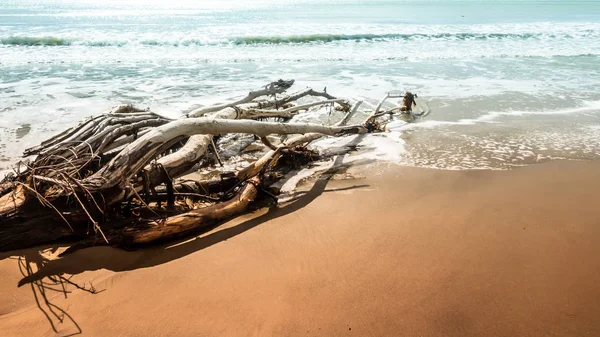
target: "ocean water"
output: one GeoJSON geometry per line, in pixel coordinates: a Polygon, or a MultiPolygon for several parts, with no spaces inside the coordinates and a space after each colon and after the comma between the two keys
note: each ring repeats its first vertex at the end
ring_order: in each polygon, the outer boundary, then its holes
{"type": "MultiPolygon", "coordinates": [[[[308,86],[351,99],[365,99],[364,109],[372,108],[385,92],[408,90],[419,94],[418,104],[431,108],[430,116],[411,124],[391,120],[389,133],[364,137],[359,146],[370,150],[372,157],[408,165],[452,169],[488,168],[503,169],[556,159],[600,159],[600,1],[463,1],[443,0],[401,1],[315,0],[201,1],[1,0],[0,5],[0,170],[9,169],[25,147],[31,146],[87,116],[98,113],[115,104],[129,103],[174,117],[200,106],[239,96],[278,78],[295,79],[297,90],[308,86]]],[[[309,112],[298,120],[333,124],[338,116],[322,110],[309,112]]],[[[327,145],[352,143],[351,138],[323,141],[327,145]]]]}

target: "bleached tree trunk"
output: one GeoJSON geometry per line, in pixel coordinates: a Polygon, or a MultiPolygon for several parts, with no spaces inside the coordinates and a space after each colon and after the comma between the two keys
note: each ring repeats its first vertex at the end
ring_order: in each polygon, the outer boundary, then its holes
{"type": "Polygon", "coordinates": [[[360,125],[343,127],[339,126],[327,126],[304,123],[284,123],[262,122],[247,120],[230,120],[211,118],[189,118],[175,121],[157,128],[130,144],[99,171],[82,182],[83,186],[91,191],[96,191],[117,186],[125,187],[130,178],[151,161],[158,154],[170,147],[173,143],[191,135],[200,134],[241,133],[254,134],[258,136],[264,136],[272,134],[295,134],[316,133],[334,136],[363,133],[367,131],[360,125]]]}
{"type": "MultiPolygon", "coordinates": [[[[279,85],[273,85],[281,81],[272,83],[261,90],[251,92],[245,97],[235,102],[206,107],[194,110],[186,115],[191,118],[201,116],[211,113],[210,117],[221,119],[247,119],[271,117],[280,117],[289,118],[290,113],[317,105],[329,103],[338,103],[349,106],[345,99],[340,99],[324,92],[318,92],[308,88],[287,96],[276,99],[276,95],[281,93],[291,86],[294,80],[288,80],[279,85]],[[282,106],[308,96],[325,98],[329,101],[313,102],[299,107],[293,107],[283,111],[273,110],[261,111],[267,108],[282,106]],[[252,100],[264,96],[274,96],[274,99],[256,103],[252,100]],[[257,114],[263,113],[263,116],[257,116],[257,114]]],[[[145,167],[149,180],[155,184],[162,183],[167,176],[172,178],[180,176],[188,172],[206,153],[214,134],[204,134],[202,135],[194,135],[189,138],[183,147],[176,152],[158,159],[155,165],[145,167]]]]}

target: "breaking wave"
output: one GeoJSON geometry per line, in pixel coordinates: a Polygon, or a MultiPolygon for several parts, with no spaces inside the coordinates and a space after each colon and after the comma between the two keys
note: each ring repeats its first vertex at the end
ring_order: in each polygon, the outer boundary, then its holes
{"type": "Polygon", "coordinates": [[[28,46],[55,46],[68,45],[71,43],[64,39],[52,37],[38,37],[16,36],[12,36],[7,38],[0,38],[0,44],[7,45],[14,45],[21,46],[19,45],[28,46]]]}
{"type": "MultiPolygon", "coordinates": [[[[68,46],[72,45],[95,46],[121,46],[131,44],[136,44],[154,46],[179,46],[202,45],[246,45],[281,44],[328,43],[342,41],[368,42],[395,41],[402,40],[406,41],[419,40],[473,41],[478,40],[538,40],[571,39],[575,36],[563,33],[559,34],[537,33],[447,33],[425,34],[417,33],[415,34],[319,34],[276,36],[244,36],[225,38],[218,40],[207,38],[200,38],[165,40],[157,39],[135,40],[99,40],[80,38],[65,38],[49,36],[44,37],[14,36],[0,38],[0,45],[17,46],[68,46]]],[[[594,31],[588,31],[582,36],[580,32],[577,37],[596,37],[600,38],[600,34],[594,31]]]]}

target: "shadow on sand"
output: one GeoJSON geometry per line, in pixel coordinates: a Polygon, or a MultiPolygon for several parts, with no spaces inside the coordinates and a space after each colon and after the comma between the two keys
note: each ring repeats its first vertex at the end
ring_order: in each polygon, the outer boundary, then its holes
{"type": "MultiPolygon", "coordinates": [[[[326,186],[333,175],[347,167],[343,165],[334,164],[332,168],[322,174],[308,192],[299,192],[291,202],[282,207],[276,206],[269,208],[267,213],[243,222],[233,227],[222,229],[204,236],[198,236],[194,238],[187,238],[174,243],[170,242],[160,245],[127,252],[116,248],[108,247],[94,247],[73,253],[56,260],[47,260],[38,265],[37,271],[26,276],[19,282],[19,286],[41,280],[46,277],[68,274],[73,275],[92,270],[105,269],[115,271],[124,271],[150,267],[166,263],[199,251],[234,237],[262,224],[270,220],[298,211],[312,202],[324,192],[347,190],[366,187],[369,185],[358,185],[337,189],[326,190],[326,186]]],[[[341,161],[340,156],[336,162],[341,161]]]]}
{"type": "Polygon", "coordinates": [[[102,269],[118,272],[151,267],[181,258],[237,236],[270,220],[290,214],[307,206],[323,193],[367,187],[369,185],[356,185],[343,188],[325,190],[332,176],[350,166],[343,164],[344,154],[337,156],[331,168],[320,175],[312,187],[307,192],[297,192],[292,195],[293,199],[282,206],[272,206],[266,213],[243,222],[233,227],[225,228],[204,236],[200,235],[195,237],[132,251],[126,251],[111,247],[94,247],[78,251],[55,260],[49,260],[44,255],[48,253],[55,253],[62,245],[51,245],[11,252],[0,253],[0,260],[9,258],[18,260],[19,269],[24,277],[18,282],[19,287],[29,285],[39,309],[49,322],[54,332],[63,336],[71,336],[83,333],[80,326],[65,310],[52,303],[46,295],[50,292],[59,292],[65,297],[72,291],[78,289],[94,294],[101,292],[96,290],[91,283],[87,286],[77,284],[71,281],[71,277],[84,272],[102,269]]]}

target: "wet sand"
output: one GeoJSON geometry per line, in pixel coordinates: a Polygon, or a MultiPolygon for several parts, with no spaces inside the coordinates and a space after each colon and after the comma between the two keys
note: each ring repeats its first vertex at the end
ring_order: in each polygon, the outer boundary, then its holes
{"type": "Polygon", "coordinates": [[[60,336],[78,332],[75,321],[85,336],[502,336],[600,336],[600,162],[555,162],[506,171],[445,171],[397,167],[383,173],[380,168],[370,170],[365,179],[339,181],[319,179],[310,190],[279,210],[264,210],[230,222],[202,236],[173,245],[130,252],[104,247],[83,250],[62,259],[45,262],[39,273],[34,268],[21,288],[16,285],[24,276],[19,272],[17,254],[42,264],[37,249],[0,255],[0,334],[7,336],[55,336],[43,311],[63,309],[71,318],[56,326],[60,336]],[[51,306],[45,304],[36,285],[41,277],[74,274],[72,281],[104,291],[94,295],[77,290],[67,295],[46,289],[51,306]],[[34,290],[41,304],[36,306],[34,290]]]}

